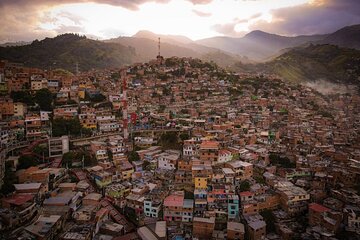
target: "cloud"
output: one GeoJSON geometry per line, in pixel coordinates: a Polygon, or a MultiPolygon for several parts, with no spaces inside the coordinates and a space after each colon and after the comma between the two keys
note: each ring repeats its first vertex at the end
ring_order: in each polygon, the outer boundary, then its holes
{"type": "Polygon", "coordinates": [[[81,25],[84,20],[85,22],[85,19],[77,15],[67,12],[66,12],[63,11],[58,14],[59,17],[65,18],[71,21],[76,25],[81,25]]]}
{"type": "Polygon", "coordinates": [[[242,23],[243,20],[239,20],[239,21],[231,23],[221,24],[217,24],[213,26],[212,25],[212,29],[219,33],[224,35],[227,36],[235,37],[239,37],[243,36],[246,32],[241,31],[239,32],[235,30],[236,25],[240,23],[242,23]]]}
{"type": "Polygon", "coordinates": [[[51,37],[63,32],[66,29],[81,30],[80,26],[83,19],[75,15],[69,13],[63,12],[56,16],[50,16],[45,13],[53,7],[64,4],[93,2],[94,3],[106,4],[123,7],[134,11],[138,10],[140,5],[149,2],[167,3],[171,0],[94,0],[90,1],[86,0],[30,0],[0,0],[0,42],[24,40],[29,41],[35,39],[41,39],[47,37],[51,37]],[[59,18],[66,18],[71,22],[67,29],[65,26],[61,26],[57,29],[51,30],[41,29],[39,26],[43,23],[57,23],[59,18]]]}
{"type": "Polygon", "coordinates": [[[210,3],[214,0],[187,0],[189,1],[195,5],[205,5],[210,3]]]}
{"type": "Polygon", "coordinates": [[[262,16],[262,14],[261,13],[257,13],[247,18],[243,19],[237,18],[235,18],[232,22],[223,24],[217,24],[212,26],[212,29],[219,33],[220,33],[227,36],[238,37],[242,36],[246,33],[243,31],[236,31],[236,26],[239,24],[245,24],[252,20],[253,20],[262,16]]]}
{"type": "Polygon", "coordinates": [[[38,24],[41,20],[41,14],[40,10],[35,7],[31,6],[26,6],[20,9],[15,6],[3,6],[3,4],[0,8],[0,22],[3,24],[0,24],[0,42],[13,41],[24,40],[28,41],[37,38],[41,39],[47,36],[52,36],[55,34],[51,31],[44,30],[38,28],[38,24]]]}
{"type": "Polygon", "coordinates": [[[115,6],[119,6],[132,10],[137,10],[139,6],[145,3],[150,2],[166,3],[170,1],[168,0],[89,0],[56,0],[52,1],[46,0],[30,0],[32,1],[26,0],[1,0],[0,4],[0,8],[6,6],[23,6],[27,5],[38,6],[55,6],[63,4],[80,3],[93,3],[106,4],[115,6]]]}
{"type": "Polygon", "coordinates": [[[197,15],[201,17],[209,17],[213,15],[210,13],[208,13],[200,11],[193,9],[192,11],[197,15]]]}
{"type": "Polygon", "coordinates": [[[269,22],[264,20],[254,21],[249,27],[250,30],[260,30],[285,35],[304,35],[330,33],[333,32],[345,26],[352,25],[360,23],[360,1],[356,0],[315,0],[308,3],[293,7],[290,7],[273,10],[269,13],[272,15],[272,21],[269,22]]]}
{"type": "Polygon", "coordinates": [[[63,25],[61,25],[53,31],[56,31],[57,34],[62,34],[71,32],[76,33],[85,33],[85,29],[83,27],[79,26],[70,26],[62,24],[63,25]]]}

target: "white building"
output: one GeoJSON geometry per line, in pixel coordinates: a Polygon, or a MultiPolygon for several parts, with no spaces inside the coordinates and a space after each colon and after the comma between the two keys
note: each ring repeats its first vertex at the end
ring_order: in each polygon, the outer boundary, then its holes
{"type": "Polygon", "coordinates": [[[170,170],[174,170],[176,167],[177,162],[180,156],[180,153],[177,151],[167,151],[157,155],[158,164],[158,168],[163,169],[170,170]]]}
{"type": "Polygon", "coordinates": [[[226,150],[220,150],[219,153],[218,159],[218,163],[223,163],[228,162],[232,160],[232,153],[230,151],[226,150]]]}
{"type": "Polygon", "coordinates": [[[61,136],[63,137],[53,138],[49,138],[48,144],[49,146],[49,157],[60,157],[64,154],[68,152],[69,152],[69,137],[67,136],[61,136]]]}

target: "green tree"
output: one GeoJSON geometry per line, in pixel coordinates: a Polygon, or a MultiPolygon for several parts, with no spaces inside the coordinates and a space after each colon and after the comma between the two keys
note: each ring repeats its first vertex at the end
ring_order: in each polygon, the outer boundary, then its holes
{"type": "Polygon", "coordinates": [[[178,141],[178,136],[176,132],[165,132],[167,133],[163,133],[160,138],[159,143],[164,149],[179,149],[181,146],[178,141]]]}
{"type": "Polygon", "coordinates": [[[165,61],[165,65],[168,67],[175,66],[177,64],[177,60],[173,58],[167,58],[165,61]]]}
{"type": "Polygon", "coordinates": [[[280,110],[280,114],[285,114],[283,115],[288,114],[288,110],[285,108],[281,108],[280,110]]]}
{"type": "Polygon", "coordinates": [[[296,166],[297,165],[293,162],[291,162],[289,158],[280,156],[278,154],[274,154],[272,152],[269,156],[270,163],[274,165],[278,165],[284,168],[295,168],[296,166]]]}
{"type": "Polygon", "coordinates": [[[14,102],[20,102],[24,103],[28,105],[34,105],[34,101],[32,96],[29,91],[12,91],[10,95],[14,102]]]}
{"type": "Polygon", "coordinates": [[[99,94],[90,95],[87,93],[86,92],[85,99],[85,100],[96,103],[102,102],[106,100],[106,98],[103,94],[99,93],[99,94]]]}
{"type": "Polygon", "coordinates": [[[255,179],[257,183],[261,184],[265,184],[265,181],[263,177],[261,176],[254,176],[254,180],[255,179]]]}
{"type": "Polygon", "coordinates": [[[232,162],[234,160],[239,160],[240,155],[238,154],[240,153],[234,153],[236,154],[232,154],[232,159],[231,157],[232,162]]]}
{"type": "Polygon", "coordinates": [[[179,135],[179,136],[181,140],[181,141],[188,140],[190,137],[188,133],[184,132],[179,135]]]}
{"type": "Polygon", "coordinates": [[[266,230],[268,233],[273,232],[275,232],[276,228],[275,227],[275,217],[272,211],[268,209],[264,209],[264,210],[260,212],[260,214],[264,219],[266,223],[266,230]]]}
{"type": "Polygon", "coordinates": [[[188,109],[181,109],[180,112],[182,114],[189,114],[190,113],[188,109]]]}
{"type": "Polygon", "coordinates": [[[144,170],[148,170],[149,167],[151,163],[150,162],[145,160],[143,163],[143,168],[144,170]]]}
{"type": "Polygon", "coordinates": [[[163,87],[162,92],[163,90],[163,95],[167,96],[171,95],[171,89],[166,87],[163,87]]]}
{"type": "Polygon", "coordinates": [[[159,108],[159,112],[162,113],[163,113],[166,108],[166,106],[164,105],[160,105],[159,108]]]}
{"type": "Polygon", "coordinates": [[[41,110],[48,111],[52,111],[53,107],[52,102],[53,104],[53,96],[51,92],[47,89],[44,88],[37,91],[34,97],[35,102],[39,105],[40,109],[41,110]]]}
{"type": "Polygon", "coordinates": [[[71,135],[78,136],[81,134],[82,128],[82,127],[78,118],[68,119],[61,118],[57,118],[53,120],[52,129],[53,136],[57,137],[58,136],[66,135],[70,134],[71,135]]]}
{"type": "Polygon", "coordinates": [[[113,159],[113,155],[112,151],[108,149],[107,153],[109,158],[109,162],[110,160],[112,163],[113,159]]]}
{"type": "Polygon", "coordinates": [[[39,146],[35,146],[32,151],[36,154],[40,156],[45,156],[46,158],[49,154],[48,146],[46,145],[37,145],[39,146]]]}
{"type": "Polygon", "coordinates": [[[131,151],[128,156],[128,158],[129,162],[138,161],[140,160],[140,158],[139,154],[135,151],[131,151]]]}
{"type": "Polygon", "coordinates": [[[63,153],[62,159],[62,163],[63,167],[67,167],[71,168],[72,164],[76,158],[76,154],[73,152],[68,152],[64,154],[63,153]]]}
{"type": "Polygon", "coordinates": [[[22,155],[24,156],[20,156],[18,160],[19,162],[18,167],[17,165],[17,169],[26,169],[32,166],[37,166],[39,163],[38,159],[34,157],[30,156],[22,155]]]}
{"type": "Polygon", "coordinates": [[[84,167],[93,166],[97,164],[97,162],[96,158],[87,151],[81,150],[77,150],[79,151],[72,151],[64,154],[62,159],[62,163],[63,167],[67,167],[71,168],[73,163],[77,162],[81,162],[83,158],[84,160],[84,167]]]}
{"type": "Polygon", "coordinates": [[[242,181],[240,184],[239,189],[241,192],[248,191],[250,190],[250,183],[247,181],[242,181]]]}
{"type": "Polygon", "coordinates": [[[15,189],[14,184],[17,183],[17,178],[14,172],[12,171],[11,166],[9,162],[6,162],[5,167],[5,175],[3,179],[3,184],[1,189],[1,193],[5,195],[6,195],[15,191],[15,189]]]}
{"type": "Polygon", "coordinates": [[[360,183],[359,183],[355,186],[355,190],[356,190],[358,195],[360,195],[360,183]]]}
{"type": "Polygon", "coordinates": [[[194,199],[194,193],[189,191],[186,191],[185,189],[184,194],[184,198],[187,199],[194,199]]]}

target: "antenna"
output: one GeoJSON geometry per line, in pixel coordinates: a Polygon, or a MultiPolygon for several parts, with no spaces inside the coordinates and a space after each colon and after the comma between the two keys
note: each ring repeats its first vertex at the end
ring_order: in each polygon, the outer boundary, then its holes
{"type": "Polygon", "coordinates": [[[160,57],[161,56],[160,53],[160,36],[158,39],[158,56],[160,57]]]}
{"type": "Polygon", "coordinates": [[[127,84],[127,80],[126,73],[124,72],[122,72],[121,75],[123,81],[122,94],[123,92],[122,96],[123,108],[123,130],[124,138],[125,142],[127,140],[129,136],[128,135],[128,124],[127,101],[127,90],[126,92],[127,84]]]}

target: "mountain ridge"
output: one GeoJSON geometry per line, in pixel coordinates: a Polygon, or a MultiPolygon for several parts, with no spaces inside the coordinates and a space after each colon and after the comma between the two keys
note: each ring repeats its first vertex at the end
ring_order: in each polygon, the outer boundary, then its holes
{"type": "Polygon", "coordinates": [[[63,34],[53,38],[46,38],[40,41],[39,40],[35,40],[29,45],[11,47],[0,47],[0,59],[4,59],[15,62],[20,62],[26,64],[27,66],[47,69],[55,67],[58,68],[63,68],[70,71],[75,71],[75,64],[79,64],[82,71],[86,71],[94,68],[117,67],[120,65],[128,64],[132,63],[132,59],[135,55],[135,49],[132,49],[119,44],[109,43],[106,44],[98,41],[89,39],[84,36],[80,36],[76,34],[63,34]]]}
{"type": "Polygon", "coordinates": [[[290,50],[275,58],[271,61],[265,63],[251,64],[246,64],[238,63],[233,66],[233,70],[251,73],[275,74],[278,76],[290,82],[299,83],[308,83],[322,81],[345,85],[356,85],[360,90],[360,51],[349,48],[343,48],[335,45],[325,44],[310,44],[307,46],[298,47],[290,50]]]}

